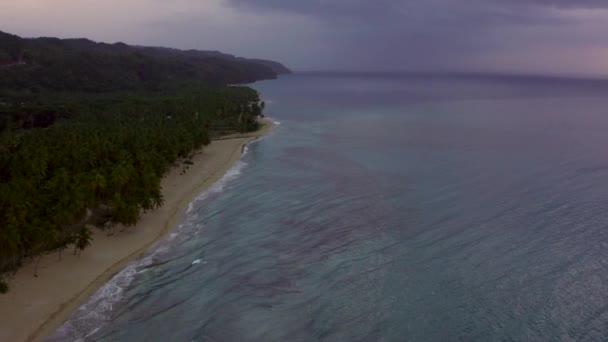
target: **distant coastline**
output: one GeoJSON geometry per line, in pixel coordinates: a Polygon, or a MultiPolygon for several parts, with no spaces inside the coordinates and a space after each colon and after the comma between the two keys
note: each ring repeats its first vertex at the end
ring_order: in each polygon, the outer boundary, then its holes
{"type": "Polygon", "coordinates": [[[67,319],[72,312],[92,295],[94,291],[110,279],[130,262],[140,257],[173,228],[193,198],[207,189],[222,177],[241,156],[244,146],[267,133],[273,124],[270,120],[264,120],[264,124],[260,130],[251,133],[230,135],[214,141],[192,159],[193,163],[185,174],[181,174],[183,167],[174,167],[161,182],[165,201],[164,206],[143,215],[137,225],[110,237],[104,231],[96,231],[92,246],[83,252],[80,258],[67,253],[60,262],[54,253],[43,257],[38,268],[38,278],[33,277],[34,262],[24,265],[10,281],[11,291],[0,297],[0,316],[5,317],[0,324],[0,341],[39,341],[51,334],[67,319]]]}

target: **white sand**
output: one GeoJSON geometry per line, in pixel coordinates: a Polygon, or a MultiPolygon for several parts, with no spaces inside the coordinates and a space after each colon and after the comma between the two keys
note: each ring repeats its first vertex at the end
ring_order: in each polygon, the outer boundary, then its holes
{"type": "Polygon", "coordinates": [[[156,242],[176,225],[176,221],[184,212],[189,204],[195,197],[221,178],[224,174],[240,157],[244,145],[267,132],[271,125],[267,122],[262,130],[246,135],[238,135],[215,141],[194,157],[192,163],[185,175],[179,175],[184,167],[176,167],[161,181],[165,203],[162,208],[144,214],[138,224],[110,237],[105,232],[95,231],[93,244],[84,251],[80,257],[74,256],[69,249],[63,252],[63,261],[58,261],[58,254],[54,253],[42,258],[38,268],[38,278],[34,277],[34,263],[27,263],[9,282],[10,292],[0,296],[0,341],[14,342],[25,341],[39,341],[51,334],[68,318],[71,313],[92,295],[94,291],[127,265],[131,261],[141,256],[156,242]]]}

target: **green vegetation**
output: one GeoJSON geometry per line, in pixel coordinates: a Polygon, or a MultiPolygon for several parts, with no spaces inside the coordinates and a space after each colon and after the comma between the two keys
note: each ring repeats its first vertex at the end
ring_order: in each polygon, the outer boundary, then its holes
{"type": "Polygon", "coordinates": [[[7,282],[2,279],[0,279],[0,294],[4,294],[8,292],[9,288],[7,282]]]}
{"type": "MultiPolygon", "coordinates": [[[[91,225],[106,228],[136,225],[142,212],[156,208],[164,204],[159,181],[171,167],[181,164],[187,169],[193,153],[208,144],[215,135],[256,130],[264,108],[254,89],[227,85],[277,77],[277,72],[289,72],[281,64],[269,61],[244,59],[216,52],[188,51],[160,48],[133,47],[121,43],[109,45],[84,39],[62,40],[51,38],[25,39],[0,32],[0,274],[17,269],[25,258],[37,258],[49,252],[57,252],[60,260],[63,251],[71,245],[78,256],[92,242],[91,225]]],[[[3,279],[0,283],[0,293],[8,289],[3,279]]]]}
{"type": "Polygon", "coordinates": [[[151,210],[163,204],[160,183],[161,177],[175,164],[189,160],[193,152],[208,144],[213,134],[256,130],[261,112],[258,95],[254,90],[244,87],[226,87],[222,88],[184,92],[155,97],[120,96],[81,100],[56,104],[57,108],[78,114],[46,128],[7,131],[0,135],[0,268],[5,271],[17,268],[23,258],[36,256],[51,251],[61,251],[73,243],[77,253],[90,245],[91,235],[85,225],[89,213],[102,214],[110,227],[119,224],[131,226],[137,223],[142,211],[151,210]]]}
{"type": "Polygon", "coordinates": [[[0,31],[0,93],[25,93],[36,94],[47,91],[107,92],[111,91],[172,90],[187,85],[202,83],[209,85],[219,85],[249,83],[258,80],[276,78],[278,74],[291,72],[280,63],[265,60],[240,58],[215,51],[182,50],[154,47],[129,46],[123,43],[110,44],[98,43],[85,39],[67,39],[47,38],[25,39],[0,31]]]}

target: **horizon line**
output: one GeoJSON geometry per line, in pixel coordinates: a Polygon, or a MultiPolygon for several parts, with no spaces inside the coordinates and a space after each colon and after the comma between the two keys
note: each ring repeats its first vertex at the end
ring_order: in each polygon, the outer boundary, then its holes
{"type": "Polygon", "coordinates": [[[439,75],[468,76],[492,76],[515,77],[531,77],[540,78],[563,79],[589,80],[598,81],[608,81],[608,74],[572,73],[546,72],[540,72],[516,70],[485,70],[431,69],[382,69],[378,70],[370,69],[328,69],[290,69],[295,74],[323,74],[339,73],[346,74],[358,75],[367,74],[374,74],[378,75],[383,74],[408,75],[439,75]]]}

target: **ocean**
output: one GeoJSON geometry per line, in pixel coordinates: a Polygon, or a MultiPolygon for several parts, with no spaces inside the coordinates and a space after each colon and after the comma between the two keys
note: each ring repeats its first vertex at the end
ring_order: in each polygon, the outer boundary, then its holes
{"type": "Polygon", "coordinates": [[[351,73],[301,73],[253,84],[266,102],[266,114],[277,122],[271,134],[248,146],[244,156],[221,181],[194,201],[176,229],[143,259],[133,263],[102,288],[53,335],[48,341],[547,341],[608,341],[608,81],[505,75],[351,73]]]}

